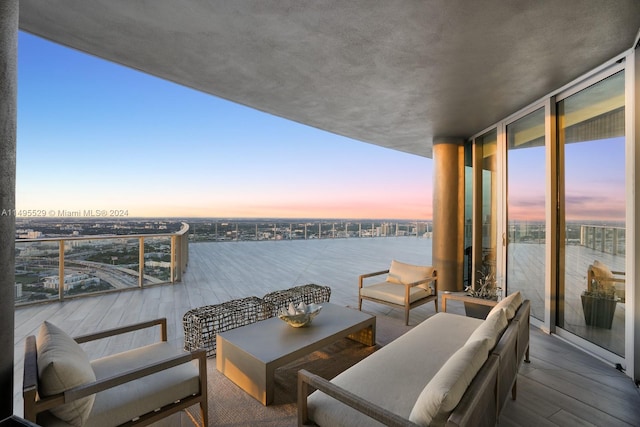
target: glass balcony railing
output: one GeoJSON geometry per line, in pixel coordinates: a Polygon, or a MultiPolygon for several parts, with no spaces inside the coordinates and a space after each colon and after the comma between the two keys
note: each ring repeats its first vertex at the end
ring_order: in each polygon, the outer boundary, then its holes
{"type": "Polygon", "coordinates": [[[167,283],[180,282],[188,261],[188,237],[189,225],[183,223],[181,228],[177,233],[138,235],[75,237],[16,240],[15,275],[15,304],[20,305],[64,299],[103,292],[116,291],[167,283]]]}
{"type": "Polygon", "coordinates": [[[422,237],[431,233],[432,229],[432,223],[424,221],[322,221],[317,220],[301,221],[272,221],[236,220],[218,221],[202,221],[191,223],[190,238],[192,242],[211,241],[257,241],[280,240],[302,240],[315,239],[383,237],[415,236],[422,237]]]}
{"type": "Polygon", "coordinates": [[[626,242],[625,228],[621,227],[601,225],[581,225],[580,230],[580,245],[605,253],[616,255],[624,255],[626,242]]]}

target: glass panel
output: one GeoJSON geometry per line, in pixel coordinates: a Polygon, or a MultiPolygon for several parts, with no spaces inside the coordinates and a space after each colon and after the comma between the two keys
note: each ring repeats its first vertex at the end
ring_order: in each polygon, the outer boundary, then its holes
{"type": "Polygon", "coordinates": [[[612,275],[610,271],[624,271],[625,263],[624,243],[625,235],[625,191],[624,72],[620,72],[558,103],[559,133],[560,148],[564,153],[564,215],[561,219],[564,230],[564,238],[560,248],[565,267],[559,284],[559,326],[612,352],[624,356],[625,315],[624,276],[612,275]],[[605,266],[595,277],[588,273],[589,266],[598,262],[605,266]]]}
{"type": "Polygon", "coordinates": [[[41,242],[16,242],[15,281],[15,300],[16,304],[58,299],[58,286],[53,284],[57,280],[59,273],[59,242],[55,241],[45,241],[41,242]]]}
{"type": "Polygon", "coordinates": [[[544,319],[545,251],[546,240],[545,231],[545,118],[544,107],[507,126],[507,150],[508,191],[507,212],[508,224],[507,267],[506,276],[508,294],[520,290],[524,298],[531,300],[531,315],[539,319],[544,319]]]}
{"type": "Polygon", "coordinates": [[[144,237],[144,285],[150,284],[154,284],[171,282],[171,237],[144,237]]]}
{"type": "Polygon", "coordinates": [[[74,295],[99,291],[139,287],[139,238],[114,238],[112,239],[99,239],[77,240],[65,242],[69,247],[65,249],[65,277],[70,275],[73,282],[81,281],[80,276],[85,275],[94,280],[85,284],[81,283],[73,284],[65,290],[65,295],[74,295]]]}
{"type": "Polygon", "coordinates": [[[230,220],[228,221],[204,221],[196,223],[191,223],[190,241],[247,241],[298,240],[335,238],[384,237],[398,237],[407,236],[430,237],[431,227],[430,223],[422,221],[379,221],[353,222],[337,221],[329,222],[318,220],[303,222],[270,222],[247,220],[230,220]]]}
{"type": "Polygon", "coordinates": [[[465,202],[464,211],[464,243],[463,266],[463,289],[471,285],[472,275],[472,264],[473,227],[473,144],[466,144],[464,150],[464,166],[465,187],[464,198],[465,202]]]}
{"type": "Polygon", "coordinates": [[[482,204],[482,246],[481,263],[478,270],[495,272],[496,262],[497,220],[497,182],[496,178],[497,160],[497,130],[493,130],[483,136],[479,139],[480,143],[478,146],[481,151],[482,183],[480,188],[482,204]]]}

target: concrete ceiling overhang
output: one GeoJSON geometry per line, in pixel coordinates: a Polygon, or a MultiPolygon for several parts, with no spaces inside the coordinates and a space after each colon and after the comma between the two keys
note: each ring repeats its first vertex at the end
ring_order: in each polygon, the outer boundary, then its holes
{"type": "Polygon", "coordinates": [[[636,0],[489,0],[481,1],[459,0],[311,1],[283,0],[20,0],[20,28],[35,35],[145,72],[271,114],[362,141],[431,158],[433,137],[468,137],[560,87],[632,47],[640,27],[640,1],[636,0]]]}

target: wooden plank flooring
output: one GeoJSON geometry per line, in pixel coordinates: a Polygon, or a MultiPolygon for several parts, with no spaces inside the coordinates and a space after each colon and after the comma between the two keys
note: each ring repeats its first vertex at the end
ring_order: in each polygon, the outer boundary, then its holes
{"type": "MultiPolygon", "coordinates": [[[[316,240],[281,242],[246,242],[200,243],[190,245],[189,265],[182,283],[76,299],[15,309],[15,413],[22,414],[21,384],[24,340],[27,335],[35,334],[43,320],[49,320],[73,335],[80,334],[158,317],[167,317],[170,341],[180,348],[183,341],[182,316],[189,309],[251,295],[261,296],[268,292],[306,283],[328,284],[332,287],[331,301],[337,304],[357,306],[357,275],[387,268],[391,259],[418,264],[431,264],[431,240],[405,237],[394,238],[316,240]]],[[[531,334],[531,364],[523,365],[518,379],[518,399],[507,404],[500,420],[501,425],[564,426],[587,425],[613,426],[622,425],[640,426],[640,394],[631,380],[622,373],[555,337],[548,336],[534,329],[531,334]]],[[[84,346],[92,359],[155,340],[157,331],[148,331],[84,346]]],[[[402,311],[365,301],[366,310],[402,320],[402,311]]],[[[433,304],[429,304],[412,310],[410,323],[416,324],[434,314],[433,304]]],[[[448,310],[463,314],[463,306],[451,301],[448,310]]]]}

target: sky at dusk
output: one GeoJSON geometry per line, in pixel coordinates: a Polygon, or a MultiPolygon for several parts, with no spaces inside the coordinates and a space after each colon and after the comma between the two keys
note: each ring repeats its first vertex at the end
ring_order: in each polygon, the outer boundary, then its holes
{"type": "Polygon", "coordinates": [[[349,139],[254,110],[63,47],[22,32],[19,36],[18,65],[18,127],[16,209],[43,209],[48,212],[123,209],[132,217],[207,217],[358,218],[432,219],[432,160],[349,139]]]}
{"type": "MultiPolygon", "coordinates": [[[[591,221],[595,220],[613,223],[619,223],[625,221],[625,142],[623,137],[612,138],[568,144],[565,147],[565,208],[567,221],[591,221]]],[[[545,193],[545,147],[535,147],[521,150],[508,150],[509,174],[509,193],[508,213],[510,221],[544,221],[545,193]]]]}

